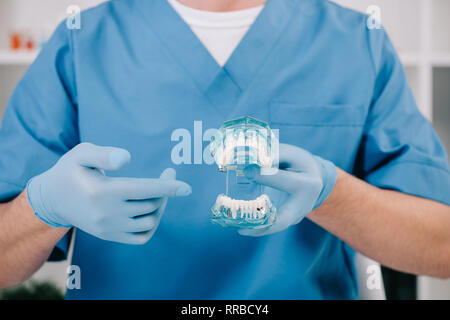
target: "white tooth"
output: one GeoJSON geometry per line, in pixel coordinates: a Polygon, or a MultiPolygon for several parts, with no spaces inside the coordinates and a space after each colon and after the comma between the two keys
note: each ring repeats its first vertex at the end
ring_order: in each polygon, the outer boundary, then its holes
{"type": "Polygon", "coordinates": [[[237,136],[238,137],[236,132],[234,131],[231,137],[232,137],[232,141],[230,145],[231,149],[232,148],[236,147],[237,140],[237,136]]]}
{"type": "Polygon", "coordinates": [[[233,208],[232,215],[233,219],[236,219],[237,217],[237,211],[235,206],[233,204],[233,208]]]}
{"type": "Polygon", "coordinates": [[[254,134],[253,131],[249,137],[248,135],[248,146],[253,148],[254,146],[254,134]]]}
{"type": "Polygon", "coordinates": [[[239,137],[237,143],[238,146],[245,146],[245,140],[244,133],[242,131],[239,133],[239,137]]]}

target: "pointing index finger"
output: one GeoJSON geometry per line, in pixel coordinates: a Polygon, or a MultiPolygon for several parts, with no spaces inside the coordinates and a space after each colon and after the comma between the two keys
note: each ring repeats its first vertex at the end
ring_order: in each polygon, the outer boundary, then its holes
{"type": "Polygon", "coordinates": [[[109,178],[112,180],[109,182],[112,192],[118,195],[125,200],[140,200],[156,198],[171,197],[188,196],[192,191],[191,187],[184,182],[177,180],[156,179],[144,178],[109,178]]]}

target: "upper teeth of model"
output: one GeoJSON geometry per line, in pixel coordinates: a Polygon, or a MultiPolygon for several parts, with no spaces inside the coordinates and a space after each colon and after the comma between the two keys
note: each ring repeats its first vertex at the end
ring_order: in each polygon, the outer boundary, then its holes
{"type": "Polygon", "coordinates": [[[228,130],[226,134],[221,148],[216,151],[215,158],[216,161],[219,166],[225,166],[231,164],[245,164],[245,156],[251,160],[249,161],[255,161],[262,167],[271,168],[273,160],[268,148],[268,138],[254,130],[239,131],[233,130],[228,130]],[[238,162],[242,161],[242,163],[238,162]]]}
{"type": "Polygon", "coordinates": [[[216,201],[216,206],[220,208],[224,208],[230,212],[233,219],[241,218],[254,219],[259,219],[264,217],[267,213],[267,211],[271,204],[269,197],[264,194],[257,198],[258,199],[248,201],[242,200],[236,200],[224,195],[219,196],[216,201]]]}

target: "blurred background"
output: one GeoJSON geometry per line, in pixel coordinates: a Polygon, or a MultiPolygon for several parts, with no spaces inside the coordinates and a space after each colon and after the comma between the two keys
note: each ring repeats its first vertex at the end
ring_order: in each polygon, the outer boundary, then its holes
{"type": "MultiPolygon", "coordinates": [[[[375,5],[380,9],[380,18],[383,26],[388,32],[401,57],[418,105],[422,113],[433,123],[448,151],[450,151],[450,20],[448,16],[450,12],[450,0],[335,0],[340,4],[367,13],[369,7],[375,5]]],[[[38,54],[40,48],[51,35],[57,24],[66,18],[68,5],[77,5],[83,9],[97,5],[103,0],[0,0],[0,119],[2,116],[8,99],[17,83],[38,54]]],[[[382,267],[384,288],[375,292],[367,292],[367,287],[364,280],[367,276],[365,266],[375,263],[359,256],[361,298],[378,299],[450,299],[450,281],[441,280],[404,274],[382,267]]],[[[48,263],[26,284],[0,293],[0,298],[9,299],[21,298],[62,299],[65,289],[66,272],[69,262],[48,263]]]]}

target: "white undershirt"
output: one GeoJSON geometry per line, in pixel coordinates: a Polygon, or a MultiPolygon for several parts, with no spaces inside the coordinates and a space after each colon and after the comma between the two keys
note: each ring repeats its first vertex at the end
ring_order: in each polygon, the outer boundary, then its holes
{"type": "Polygon", "coordinates": [[[248,9],[228,12],[213,12],[194,9],[186,6],[175,0],[167,0],[176,11],[190,27],[194,33],[204,45],[220,66],[224,66],[226,62],[232,54],[260,13],[264,5],[248,9]]]}

